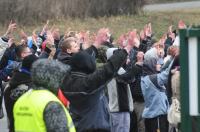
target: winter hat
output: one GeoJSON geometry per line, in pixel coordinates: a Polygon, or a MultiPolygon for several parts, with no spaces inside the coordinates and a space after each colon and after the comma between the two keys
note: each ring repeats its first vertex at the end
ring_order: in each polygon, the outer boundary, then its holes
{"type": "Polygon", "coordinates": [[[31,67],[34,61],[35,62],[38,58],[33,54],[27,56],[23,59],[22,64],[22,68],[26,69],[26,70],[30,71],[31,67]]]}
{"type": "Polygon", "coordinates": [[[81,51],[72,55],[70,64],[71,64],[72,71],[85,73],[88,74],[93,73],[95,71],[96,67],[96,65],[95,58],[94,58],[85,51],[81,51]]]}
{"type": "Polygon", "coordinates": [[[34,85],[35,85],[34,89],[36,89],[40,87],[47,89],[56,94],[58,91],[58,89],[64,78],[64,77],[69,75],[71,69],[69,65],[63,64],[61,62],[54,60],[44,59],[40,59],[35,62],[34,62],[31,70],[32,76],[32,80],[34,85]]]}

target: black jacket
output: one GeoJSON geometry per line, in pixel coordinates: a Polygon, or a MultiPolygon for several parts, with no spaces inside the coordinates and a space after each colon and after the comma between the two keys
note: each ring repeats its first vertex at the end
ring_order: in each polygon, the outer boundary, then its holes
{"type": "MultiPolygon", "coordinates": [[[[105,87],[103,85],[111,79],[125,61],[127,56],[127,52],[124,50],[119,50],[109,59],[108,63],[107,63],[93,72],[91,71],[92,67],[86,67],[89,66],[85,62],[81,61],[79,61],[83,63],[81,64],[77,60],[77,64],[72,64],[72,75],[70,76],[66,76],[61,87],[63,91],[65,96],[69,99],[70,103],[70,112],[72,113],[72,117],[77,131],[81,131],[93,129],[98,130],[96,129],[110,130],[109,117],[109,113],[107,107],[108,104],[104,95],[103,96],[103,91],[105,87]],[[88,74],[86,74],[87,69],[92,73],[88,74]],[[80,65],[81,65],[80,70],[78,69],[80,65]],[[84,65],[85,63],[85,67],[84,69],[84,65]]],[[[84,53],[78,53],[79,55],[75,56],[75,59],[82,55],[84,60],[87,59],[88,62],[92,61],[93,58],[91,56],[84,53]]]]}
{"type": "MultiPolygon", "coordinates": [[[[116,51],[116,53],[110,58],[106,64],[99,68],[94,72],[84,77],[80,76],[73,76],[75,75],[65,77],[63,85],[63,89],[64,91],[73,92],[88,92],[88,93],[93,91],[100,87],[100,86],[104,84],[111,79],[121,66],[126,61],[127,53],[125,50],[118,50],[120,51],[116,51]],[[79,83],[76,83],[77,82],[79,83]]],[[[73,70],[73,66],[75,65],[71,65],[73,73],[78,71],[73,70]]],[[[86,74],[86,73],[79,71],[81,75],[82,74],[86,74]]],[[[79,64],[79,62],[77,62],[77,66],[83,64],[79,64]]],[[[89,69],[88,68],[85,64],[85,69],[89,69]]],[[[84,67],[83,65],[82,67],[84,67]]]]}
{"type": "Polygon", "coordinates": [[[141,86],[140,81],[141,83],[141,77],[143,72],[142,71],[143,66],[141,65],[140,65],[133,63],[130,69],[124,74],[120,76],[119,76],[118,80],[119,79],[122,81],[129,83],[130,85],[132,96],[134,101],[143,102],[144,102],[144,98],[142,93],[141,86]]]}
{"type": "Polygon", "coordinates": [[[72,55],[65,52],[60,51],[57,56],[57,59],[61,62],[65,64],[70,64],[70,59],[72,55]]]}

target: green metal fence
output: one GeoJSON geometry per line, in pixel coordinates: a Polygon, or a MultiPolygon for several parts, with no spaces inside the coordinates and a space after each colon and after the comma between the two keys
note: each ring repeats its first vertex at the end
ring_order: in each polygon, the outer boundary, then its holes
{"type": "Polygon", "coordinates": [[[181,74],[181,85],[180,83],[181,89],[181,132],[200,132],[200,81],[200,28],[189,28],[187,29],[183,29],[179,31],[180,35],[180,54],[181,74]]]}

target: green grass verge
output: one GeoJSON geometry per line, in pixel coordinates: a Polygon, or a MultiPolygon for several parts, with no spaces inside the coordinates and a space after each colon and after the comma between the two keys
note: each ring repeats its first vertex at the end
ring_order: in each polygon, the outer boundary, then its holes
{"type": "MultiPolygon", "coordinates": [[[[200,24],[200,19],[199,15],[200,13],[200,9],[195,9],[191,10],[187,10],[162,12],[143,12],[138,15],[132,16],[134,15],[126,16],[128,15],[108,17],[103,17],[96,19],[92,18],[80,19],[65,19],[50,20],[50,25],[56,25],[54,26],[60,28],[61,32],[63,33],[69,28],[74,31],[89,30],[92,32],[96,32],[99,28],[106,27],[110,28],[111,32],[113,33],[115,38],[116,38],[121,34],[125,33],[135,28],[139,30],[141,30],[146,23],[151,22],[153,30],[156,36],[156,38],[160,38],[167,30],[169,25],[174,25],[176,26],[178,21],[181,19],[186,22],[187,25],[194,24],[200,24]]],[[[39,22],[41,23],[34,23],[31,25],[19,25],[18,27],[23,29],[30,34],[34,29],[38,30],[42,30],[41,29],[44,23],[39,22]]],[[[0,33],[2,36],[6,29],[5,26],[0,25],[0,33]]],[[[19,38],[17,35],[14,37],[19,38]]],[[[18,30],[15,32],[19,32],[19,28],[18,30]]]]}

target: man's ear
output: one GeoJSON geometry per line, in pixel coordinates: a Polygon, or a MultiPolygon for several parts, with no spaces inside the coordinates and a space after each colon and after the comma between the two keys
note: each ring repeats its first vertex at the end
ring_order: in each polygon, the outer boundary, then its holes
{"type": "Polygon", "coordinates": [[[66,49],[67,53],[71,54],[71,49],[66,49]]]}
{"type": "Polygon", "coordinates": [[[21,55],[21,58],[24,58],[25,54],[24,56],[24,53],[21,53],[20,57],[21,55]]]}

